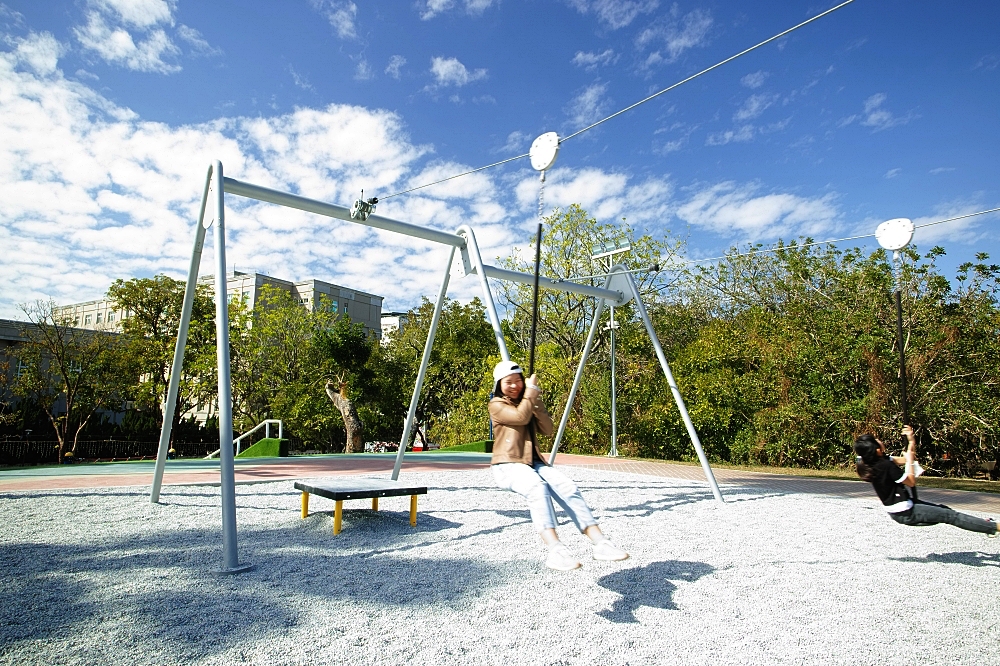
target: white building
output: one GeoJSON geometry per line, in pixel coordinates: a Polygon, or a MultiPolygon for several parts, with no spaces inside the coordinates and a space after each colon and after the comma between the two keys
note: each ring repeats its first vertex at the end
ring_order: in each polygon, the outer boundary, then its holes
{"type": "Polygon", "coordinates": [[[381,340],[385,343],[392,332],[402,330],[408,323],[408,312],[385,312],[381,314],[381,340]]]}
{"type": "MultiPolygon", "coordinates": [[[[382,336],[382,305],[383,297],[315,279],[294,282],[255,272],[246,273],[235,270],[227,275],[227,296],[230,301],[234,299],[244,299],[251,310],[258,299],[263,286],[268,285],[291,293],[298,302],[309,309],[317,308],[325,301],[338,312],[348,315],[352,321],[362,323],[367,330],[378,337],[382,336]]],[[[117,310],[111,300],[101,299],[57,307],[53,313],[67,317],[73,326],[94,330],[118,330],[122,317],[127,317],[128,313],[117,310]]],[[[204,284],[214,285],[214,275],[206,275],[198,281],[204,284]]]]}

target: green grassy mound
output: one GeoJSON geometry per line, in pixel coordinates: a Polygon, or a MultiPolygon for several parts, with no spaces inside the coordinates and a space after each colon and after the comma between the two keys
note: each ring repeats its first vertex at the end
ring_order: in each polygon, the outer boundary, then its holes
{"type": "Polygon", "coordinates": [[[428,453],[441,452],[441,453],[460,452],[468,452],[491,453],[493,445],[493,440],[484,440],[443,448],[430,450],[428,453]]]}
{"type": "Polygon", "coordinates": [[[236,457],[241,458],[282,457],[288,456],[288,439],[264,438],[239,453],[236,457]]]}

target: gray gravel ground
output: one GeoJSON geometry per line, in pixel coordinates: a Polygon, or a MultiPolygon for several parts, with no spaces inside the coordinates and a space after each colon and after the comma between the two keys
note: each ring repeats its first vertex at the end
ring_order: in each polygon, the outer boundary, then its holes
{"type": "Polygon", "coordinates": [[[493,488],[489,471],[412,473],[406,479],[432,487],[421,503],[417,529],[407,525],[408,498],[382,499],[379,513],[369,512],[367,501],[345,503],[344,532],[331,536],[332,502],[313,496],[311,518],[299,518],[299,495],[288,481],[237,487],[241,560],[255,564],[254,572],[233,577],[213,573],[221,564],[220,512],[217,487],[165,487],[162,505],[150,505],[146,488],[24,492],[0,495],[0,664],[395,664],[1000,664],[1000,542],[945,526],[917,529],[896,525],[871,501],[722,487],[730,503],[718,507],[704,485],[668,479],[563,467],[579,484],[607,533],[634,556],[623,563],[591,561],[587,542],[568,522],[559,529],[570,549],[585,560],[581,571],[550,572],[520,497],[493,488]]]}

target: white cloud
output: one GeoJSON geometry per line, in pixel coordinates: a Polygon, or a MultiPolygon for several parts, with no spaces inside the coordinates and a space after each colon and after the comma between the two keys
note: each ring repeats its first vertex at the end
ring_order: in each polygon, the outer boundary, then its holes
{"type": "Polygon", "coordinates": [[[628,26],[641,14],[647,14],[653,12],[659,5],[658,0],[568,0],[569,4],[583,14],[594,13],[602,24],[614,30],[628,26]]]}
{"type": "Polygon", "coordinates": [[[706,145],[712,146],[725,145],[731,142],[747,142],[752,140],[756,132],[756,128],[752,125],[744,125],[735,130],[729,130],[722,132],[709,134],[706,140],[706,145]]]}
{"type": "Polygon", "coordinates": [[[221,54],[221,50],[210,45],[197,30],[183,24],[175,27],[174,13],[176,9],[176,0],[86,0],[85,24],[72,27],[72,33],[84,50],[93,54],[110,64],[136,71],[168,74],[180,71],[182,67],[176,62],[182,51],[167,31],[172,31],[179,39],[188,44],[193,55],[213,56],[221,54]]]}
{"type": "Polygon", "coordinates": [[[996,54],[989,54],[982,57],[973,67],[973,69],[982,69],[985,71],[991,71],[996,69],[1000,64],[1000,57],[996,54]]]}
{"type": "Polygon", "coordinates": [[[835,204],[835,195],[831,194],[815,198],[808,198],[786,193],[758,194],[760,187],[755,184],[738,185],[732,182],[725,182],[701,188],[677,208],[677,216],[689,224],[729,237],[742,237],[750,241],[779,238],[789,239],[802,235],[813,236],[833,230],[840,216],[835,204]]]}
{"type": "Polygon", "coordinates": [[[953,167],[937,167],[929,171],[929,174],[933,175],[937,175],[942,173],[951,172],[957,170],[953,167]]]}
{"type": "Polygon", "coordinates": [[[222,51],[220,48],[212,47],[203,37],[199,31],[183,24],[177,26],[177,36],[189,44],[195,54],[208,56],[221,55],[222,51]]]}
{"type": "MultiPolygon", "coordinates": [[[[177,126],[145,121],[129,110],[112,103],[82,83],[66,79],[58,69],[40,75],[32,64],[52,44],[50,35],[32,35],[28,41],[0,52],[0,86],[5,96],[0,112],[0,242],[9,256],[0,266],[0,316],[17,316],[16,303],[51,297],[63,303],[99,298],[114,279],[165,273],[182,278],[190,255],[191,234],[208,163],[221,158],[228,176],[349,206],[364,187],[368,196],[377,196],[469,168],[465,165],[440,162],[423,169],[419,164],[431,149],[410,143],[399,115],[340,104],[267,117],[222,117],[201,124],[177,126]]],[[[435,294],[447,250],[407,237],[229,196],[227,254],[232,265],[265,269],[274,275],[296,279],[316,277],[386,296],[390,308],[416,304],[422,294],[435,294]]],[[[379,204],[379,213],[414,223],[451,230],[464,223],[475,224],[487,258],[503,254],[518,234],[489,174],[482,173],[379,204]]],[[[455,281],[452,294],[466,299],[479,291],[475,279],[455,281]]],[[[210,252],[206,252],[205,270],[210,270],[210,252]]]]}
{"type": "Polygon", "coordinates": [[[858,121],[862,126],[871,127],[873,133],[889,129],[898,125],[906,124],[919,116],[911,112],[901,117],[895,115],[883,106],[888,96],[884,93],[877,93],[866,99],[863,105],[863,114],[856,114],[843,118],[837,123],[837,127],[844,127],[858,121]]]}
{"type": "Polygon", "coordinates": [[[641,32],[635,41],[640,49],[659,46],[648,55],[645,62],[646,67],[673,62],[685,51],[692,48],[707,45],[709,33],[714,23],[712,16],[707,10],[695,9],[681,17],[675,4],[669,16],[659,19],[641,32]]]}
{"type": "Polygon", "coordinates": [[[422,7],[420,15],[420,19],[428,20],[453,8],[458,4],[463,5],[466,13],[475,16],[481,15],[487,9],[494,5],[494,0],[465,0],[461,3],[456,3],[455,0],[427,0],[420,5],[422,7]]]}
{"type": "Polygon", "coordinates": [[[160,24],[173,24],[173,12],[176,7],[176,1],[160,0],[90,0],[89,5],[106,15],[116,15],[123,23],[139,28],[148,28],[160,24]]]}
{"type": "Polygon", "coordinates": [[[162,29],[154,29],[145,33],[145,38],[136,43],[132,35],[122,27],[114,27],[108,23],[102,15],[96,12],[90,12],[87,17],[86,25],[75,27],[73,32],[83,48],[93,52],[110,64],[120,65],[132,70],[145,72],[168,73],[180,71],[181,67],[168,61],[180,54],[180,50],[162,29]]]}
{"type": "Polygon", "coordinates": [[[402,68],[407,62],[406,58],[400,55],[394,55],[390,57],[389,62],[384,71],[384,72],[393,78],[398,80],[400,77],[400,73],[402,68]]]}
{"type": "Polygon", "coordinates": [[[527,133],[516,130],[507,135],[505,144],[494,152],[501,153],[522,153],[528,144],[530,137],[527,133]]]}
{"type": "Polygon", "coordinates": [[[759,71],[748,74],[741,78],[741,84],[746,87],[752,89],[760,88],[765,82],[770,73],[759,70],[759,71]]]}
{"type": "Polygon", "coordinates": [[[903,171],[902,168],[893,168],[884,173],[884,178],[888,179],[892,179],[899,175],[903,171]]]}
{"type": "Polygon", "coordinates": [[[313,92],[315,92],[315,87],[311,84],[306,76],[299,74],[289,63],[288,70],[292,77],[294,84],[299,88],[313,92]]]}
{"type": "Polygon", "coordinates": [[[365,58],[361,57],[359,60],[355,68],[354,80],[369,80],[374,78],[374,73],[370,65],[365,58]]]}
{"type": "Polygon", "coordinates": [[[609,105],[609,101],[605,96],[609,84],[603,83],[595,83],[587,87],[572,100],[566,110],[571,126],[577,129],[599,119],[606,114],[609,105]]]}
{"type": "MultiPolygon", "coordinates": [[[[620,173],[609,173],[597,168],[572,169],[557,167],[547,173],[544,197],[546,214],[556,208],[566,209],[573,203],[579,204],[598,220],[619,223],[624,216],[630,224],[648,228],[663,228],[672,215],[676,205],[672,197],[674,188],[666,177],[653,177],[638,182],[631,175],[620,173]]],[[[533,173],[522,178],[515,186],[518,204],[521,210],[533,215],[537,215],[539,185],[537,175],[533,173]]]]}
{"type": "Polygon", "coordinates": [[[958,200],[944,203],[935,207],[932,215],[911,218],[915,226],[914,244],[923,249],[929,249],[933,244],[949,243],[976,244],[989,236],[1000,216],[995,213],[928,226],[923,226],[946,219],[971,214],[994,206],[984,205],[982,201],[958,200]]]}
{"type": "Polygon", "coordinates": [[[590,72],[600,66],[605,66],[613,63],[617,61],[617,57],[614,50],[609,48],[600,53],[587,53],[580,51],[577,52],[572,60],[572,64],[582,67],[590,72]]]}
{"type": "Polygon", "coordinates": [[[755,94],[747,98],[742,106],[737,111],[734,115],[733,120],[739,122],[744,122],[758,117],[778,99],[777,95],[755,94]]]}
{"type": "Polygon", "coordinates": [[[439,86],[446,86],[453,85],[459,87],[466,85],[472,82],[486,78],[488,70],[484,69],[469,70],[456,58],[436,57],[431,58],[431,72],[435,78],[435,83],[439,86]]]}
{"type": "Polygon", "coordinates": [[[326,18],[340,39],[354,39],[357,35],[356,28],[357,6],[349,0],[309,0],[313,8],[326,18]]]}
{"type": "Polygon", "coordinates": [[[36,33],[31,32],[26,38],[13,39],[11,44],[15,47],[17,59],[27,65],[37,73],[43,76],[51,74],[56,71],[58,60],[63,50],[63,46],[48,32],[36,33]]]}

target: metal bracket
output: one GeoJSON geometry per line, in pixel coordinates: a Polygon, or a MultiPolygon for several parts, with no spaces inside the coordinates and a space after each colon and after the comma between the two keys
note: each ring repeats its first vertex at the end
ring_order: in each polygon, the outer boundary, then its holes
{"type": "Polygon", "coordinates": [[[617,264],[610,271],[607,289],[614,291],[619,293],[619,299],[612,304],[617,307],[622,306],[633,300],[633,293],[630,284],[628,270],[623,264],[617,264]]]}

